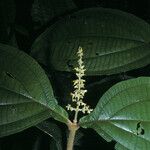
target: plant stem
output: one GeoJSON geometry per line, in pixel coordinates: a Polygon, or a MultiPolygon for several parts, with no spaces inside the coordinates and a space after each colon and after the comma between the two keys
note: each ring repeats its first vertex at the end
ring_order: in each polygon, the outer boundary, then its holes
{"type": "Polygon", "coordinates": [[[76,133],[76,132],[78,129],[79,128],[77,124],[75,123],[70,123],[68,124],[69,134],[67,142],[67,150],[73,150],[74,141],[76,133]]]}
{"type": "Polygon", "coordinates": [[[78,111],[79,107],[80,106],[77,106],[74,118],[73,123],[77,123],[77,119],[79,110],[78,111]]]}

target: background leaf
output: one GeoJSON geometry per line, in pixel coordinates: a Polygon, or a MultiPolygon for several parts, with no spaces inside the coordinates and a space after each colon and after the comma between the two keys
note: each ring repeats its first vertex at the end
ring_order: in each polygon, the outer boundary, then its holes
{"type": "Polygon", "coordinates": [[[0,3],[0,42],[2,43],[6,43],[8,44],[11,39],[11,37],[12,37],[14,33],[13,32],[14,25],[16,13],[15,5],[14,0],[1,0],[0,3]]]}
{"type": "Polygon", "coordinates": [[[36,61],[26,54],[12,47],[6,45],[0,44],[0,137],[15,133],[21,131],[38,123],[46,119],[52,115],[55,119],[65,123],[67,122],[67,114],[65,110],[60,107],[54,97],[51,85],[50,86],[49,80],[42,69],[37,63],[36,61]]]}
{"type": "Polygon", "coordinates": [[[32,5],[32,10],[31,14],[34,21],[36,22],[40,22],[42,26],[43,25],[45,24],[49,21],[54,18],[64,14],[65,13],[72,10],[76,8],[76,7],[73,1],[71,0],[34,0],[33,7],[32,5]]]}
{"type": "Polygon", "coordinates": [[[94,110],[91,114],[87,116],[82,118],[80,121],[80,125],[83,127],[87,128],[92,128],[95,130],[103,137],[110,140],[113,139],[119,143],[120,145],[117,146],[117,150],[122,150],[123,148],[126,149],[135,150],[133,149],[139,150],[143,149],[144,150],[148,149],[150,146],[150,111],[149,106],[150,108],[150,96],[149,92],[150,88],[150,78],[148,77],[142,77],[138,78],[125,81],[123,81],[115,85],[106,92],[102,97],[94,110]]]}
{"type": "Polygon", "coordinates": [[[39,138],[38,136],[35,142],[34,142],[32,150],[40,150],[41,146],[41,143],[42,139],[39,135],[39,138]]]}
{"type": "Polygon", "coordinates": [[[77,53],[78,46],[82,46],[84,50],[84,60],[87,71],[86,70],[86,75],[100,75],[113,74],[127,71],[145,66],[150,63],[150,43],[150,28],[149,24],[138,18],[133,15],[118,10],[99,8],[92,8],[83,10],[77,12],[64,18],[57,22],[49,28],[37,38],[32,47],[31,55],[35,58],[41,63],[48,66],[60,71],[72,71],[76,64],[77,60],[76,51],[77,53]]]}
{"type": "Polygon", "coordinates": [[[57,125],[48,121],[44,121],[42,122],[36,126],[36,127],[53,138],[54,139],[51,143],[50,146],[53,147],[54,147],[58,150],[62,150],[62,138],[61,131],[57,125]]]}

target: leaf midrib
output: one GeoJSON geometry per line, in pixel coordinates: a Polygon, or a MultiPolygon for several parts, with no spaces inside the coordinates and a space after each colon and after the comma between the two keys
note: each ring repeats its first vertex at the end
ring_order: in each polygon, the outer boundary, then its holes
{"type": "Polygon", "coordinates": [[[41,114],[42,113],[47,112],[49,110],[47,109],[48,110],[44,110],[38,111],[38,112],[31,115],[29,115],[26,117],[25,117],[18,119],[18,118],[15,120],[13,120],[0,124],[0,126],[6,125],[16,122],[22,121],[31,117],[33,117],[41,114]]]}
{"type": "MultiPolygon", "coordinates": [[[[26,97],[26,96],[16,92],[5,87],[3,87],[1,86],[0,88],[4,88],[4,89],[9,91],[10,92],[14,93],[18,95],[20,95],[31,100],[32,101],[33,101],[38,104],[43,106],[48,109],[57,114],[66,120],[66,119],[69,120],[61,114],[58,113],[53,110],[54,108],[53,106],[53,109],[48,106],[44,104],[39,102],[32,97],[26,97]]],[[[56,107],[56,104],[52,104],[55,105],[56,107]]],[[[54,102],[56,101],[51,101],[54,102]]]]}
{"type": "MultiPolygon", "coordinates": [[[[25,126],[21,126],[23,127],[19,128],[19,131],[21,131],[29,127],[30,127],[32,126],[28,124],[25,126]]],[[[16,128],[12,128],[14,129],[12,130],[13,129],[9,130],[10,131],[6,133],[5,131],[6,134],[4,134],[5,136],[8,135],[13,132],[16,131],[16,128]]],[[[0,138],[2,136],[4,136],[0,134],[0,138]]],[[[40,114],[36,114],[35,116],[39,115],[40,114]]],[[[27,119],[29,118],[25,118],[23,120],[27,119]]],[[[46,111],[43,111],[44,114],[46,111]]],[[[17,122],[18,123],[20,120],[17,121],[17,122]]],[[[10,122],[8,125],[11,124],[10,122]]],[[[32,118],[32,117],[33,116],[29,117],[32,118]]],[[[41,111],[41,113],[42,113],[42,112],[41,111]]]]}

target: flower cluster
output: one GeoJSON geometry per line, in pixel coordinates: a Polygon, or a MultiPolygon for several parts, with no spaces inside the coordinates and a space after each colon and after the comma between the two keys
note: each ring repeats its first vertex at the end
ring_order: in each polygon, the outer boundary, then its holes
{"type": "MultiPolygon", "coordinates": [[[[76,107],[75,108],[73,107],[69,104],[66,106],[68,110],[73,111],[75,111],[76,113],[76,115],[78,114],[78,112],[89,113],[93,110],[88,107],[90,106],[87,106],[87,104],[83,102],[83,100],[84,96],[87,91],[86,89],[85,91],[85,80],[83,78],[84,74],[85,76],[85,71],[86,71],[85,67],[83,63],[83,50],[80,46],[77,53],[77,54],[79,58],[78,61],[78,67],[74,68],[74,69],[76,72],[77,79],[73,81],[74,91],[75,92],[71,93],[72,99],[72,101],[76,103],[76,107]]],[[[76,117],[78,117],[76,116],[75,115],[75,119],[76,121],[76,117]]]]}

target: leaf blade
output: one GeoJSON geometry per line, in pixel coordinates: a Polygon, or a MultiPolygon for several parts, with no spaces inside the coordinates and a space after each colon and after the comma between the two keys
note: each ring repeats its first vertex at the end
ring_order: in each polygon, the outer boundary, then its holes
{"type": "Polygon", "coordinates": [[[34,125],[46,119],[51,116],[58,120],[67,124],[68,118],[66,111],[58,105],[56,100],[53,94],[53,91],[49,80],[42,69],[37,63],[37,62],[30,57],[26,54],[13,47],[2,44],[0,44],[0,102],[0,128],[0,136],[4,136],[18,132],[34,125]]]}
{"type": "Polygon", "coordinates": [[[149,131],[150,117],[148,114],[150,113],[149,109],[150,103],[150,95],[148,91],[149,91],[150,87],[150,78],[148,77],[140,77],[142,78],[133,79],[121,82],[115,85],[106,92],[102,97],[93,113],[85,117],[84,117],[80,120],[81,126],[86,128],[88,127],[92,128],[98,132],[101,136],[101,130],[104,131],[103,135],[109,135],[112,139],[117,141],[122,146],[118,146],[118,149],[122,147],[126,149],[134,150],[135,148],[138,150],[143,149],[147,149],[150,145],[150,133],[149,131]]]}
{"type": "Polygon", "coordinates": [[[60,71],[65,71],[72,72],[76,64],[77,60],[76,53],[78,46],[82,46],[85,51],[84,52],[85,65],[87,70],[86,75],[96,75],[113,74],[127,71],[148,65],[150,52],[149,53],[150,46],[149,44],[150,38],[148,33],[150,32],[150,28],[149,24],[138,18],[133,15],[120,11],[111,9],[97,8],[92,8],[76,12],[69,16],[67,16],[60,20],[50,27],[43,33],[37,38],[32,47],[31,54],[32,56],[45,65],[46,65],[60,71]],[[143,53],[140,52],[143,51],[143,53]]]}
{"type": "Polygon", "coordinates": [[[62,0],[64,1],[56,0],[34,0],[34,2],[32,8],[31,14],[34,21],[36,22],[40,22],[42,26],[43,25],[45,24],[49,21],[55,18],[56,17],[63,15],[63,14],[76,8],[76,6],[72,0],[62,0]]]}

